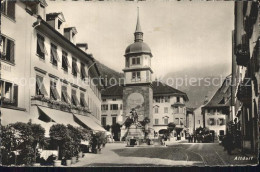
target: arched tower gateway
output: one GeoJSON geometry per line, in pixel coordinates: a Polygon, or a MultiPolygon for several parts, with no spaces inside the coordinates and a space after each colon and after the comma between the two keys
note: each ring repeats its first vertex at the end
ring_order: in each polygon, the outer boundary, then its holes
{"type": "Polygon", "coordinates": [[[147,117],[150,119],[149,127],[152,127],[153,120],[152,111],[153,96],[152,83],[152,74],[153,72],[151,68],[151,61],[152,55],[151,50],[147,44],[143,42],[143,33],[141,29],[139,18],[139,10],[138,12],[136,29],[134,35],[134,43],[128,46],[125,51],[125,67],[123,70],[125,78],[125,85],[123,89],[123,120],[125,120],[127,116],[134,107],[138,115],[138,121],[143,121],[144,118],[147,117]]]}

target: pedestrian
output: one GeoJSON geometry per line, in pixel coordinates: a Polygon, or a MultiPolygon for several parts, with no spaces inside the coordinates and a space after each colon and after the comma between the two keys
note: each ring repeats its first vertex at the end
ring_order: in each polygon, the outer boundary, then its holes
{"type": "Polygon", "coordinates": [[[194,143],[196,143],[196,139],[197,139],[195,134],[194,137],[194,143]]]}

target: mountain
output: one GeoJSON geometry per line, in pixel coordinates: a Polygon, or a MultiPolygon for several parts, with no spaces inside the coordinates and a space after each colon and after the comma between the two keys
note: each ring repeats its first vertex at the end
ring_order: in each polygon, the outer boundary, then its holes
{"type": "Polygon", "coordinates": [[[118,83],[119,79],[119,78],[123,78],[124,76],[124,74],[116,71],[108,67],[100,62],[96,60],[97,66],[100,72],[102,78],[104,78],[105,85],[108,86],[115,84],[114,81],[116,80],[118,83]],[[110,79],[113,78],[115,79],[110,79]]]}
{"type": "MultiPolygon", "coordinates": [[[[187,94],[190,102],[187,102],[187,107],[197,108],[202,105],[204,101],[206,95],[210,99],[215,93],[222,84],[224,80],[231,72],[231,64],[220,64],[222,65],[217,65],[200,68],[190,68],[168,73],[162,78],[160,80],[165,83],[187,94]],[[184,82],[181,85],[181,79],[184,82]],[[170,81],[176,81],[174,82],[168,82],[170,81]]],[[[124,74],[116,71],[110,68],[98,61],[97,60],[97,65],[100,71],[102,77],[107,80],[107,86],[113,85],[114,81],[110,79],[113,78],[119,81],[119,78],[123,78],[124,74]],[[112,81],[113,82],[109,82],[109,80],[112,81]]]]}
{"type": "Polygon", "coordinates": [[[231,72],[231,65],[229,64],[220,64],[222,65],[206,66],[208,67],[198,68],[190,68],[181,70],[176,72],[172,72],[165,75],[165,77],[161,79],[164,82],[169,85],[184,92],[188,94],[189,100],[186,106],[196,108],[203,104],[206,95],[210,100],[217,90],[222,84],[224,80],[231,72]],[[169,80],[172,80],[176,82],[172,84],[170,83],[166,83],[169,82],[169,80]]]}

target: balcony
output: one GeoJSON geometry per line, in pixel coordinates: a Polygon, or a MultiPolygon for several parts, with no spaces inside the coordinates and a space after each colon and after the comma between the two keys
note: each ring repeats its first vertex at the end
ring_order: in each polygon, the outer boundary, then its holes
{"type": "Polygon", "coordinates": [[[241,66],[245,66],[246,67],[249,62],[250,58],[250,56],[249,47],[247,45],[249,44],[239,44],[235,49],[236,58],[237,64],[241,66]]]}
{"type": "Polygon", "coordinates": [[[33,96],[31,99],[31,104],[33,105],[37,105],[47,107],[58,110],[73,113],[78,114],[85,115],[91,112],[90,111],[87,107],[85,107],[72,105],[61,101],[55,100],[50,99],[45,97],[41,95],[36,95],[38,96],[33,96]]]}
{"type": "Polygon", "coordinates": [[[247,105],[249,105],[251,103],[252,91],[251,85],[251,81],[249,78],[247,81],[243,80],[245,81],[241,82],[238,88],[237,96],[238,100],[247,105]]]}
{"type": "Polygon", "coordinates": [[[184,107],[185,105],[185,104],[180,102],[176,102],[170,106],[175,107],[184,107]]]}

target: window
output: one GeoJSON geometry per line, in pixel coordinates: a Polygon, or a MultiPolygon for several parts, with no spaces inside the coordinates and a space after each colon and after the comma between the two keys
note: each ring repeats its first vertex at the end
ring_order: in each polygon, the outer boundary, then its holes
{"type": "Polygon", "coordinates": [[[181,107],[178,108],[179,110],[178,114],[179,113],[183,113],[183,108],[181,107]]]}
{"type": "Polygon", "coordinates": [[[58,29],[60,29],[62,24],[62,23],[59,19],[58,21],[58,29]]]}
{"type": "Polygon", "coordinates": [[[164,118],[164,124],[166,124],[167,126],[168,122],[168,118],[164,118]]]}
{"type": "Polygon", "coordinates": [[[105,100],[107,99],[102,99],[103,102],[107,101],[105,100]]]}
{"type": "Polygon", "coordinates": [[[156,114],[159,113],[159,108],[157,107],[155,107],[155,112],[156,114]]]}
{"type": "Polygon", "coordinates": [[[14,41],[11,40],[6,38],[7,37],[1,36],[2,37],[1,52],[1,60],[7,61],[13,63],[14,63],[14,41]]]}
{"type": "Polygon", "coordinates": [[[47,56],[47,52],[44,44],[44,37],[39,34],[37,34],[37,53],[39,56],[40,57],[44,59],[45,59],[45,53],[47,56]]]}
{"type": "Polygon", "coordinates": [[[102,126],[106,126],[106,117],[104,116],[102,116],[101,121],[102,126]]]}
{"type": "Polygon", "coordinates": [[[18,85],[8,82],[2,81],[0,81],[0,87],[2,103],[4,105],[18,106],[18,85]]]}
{"type": "Polygon", "coordinates": [[[224,134],[224,130],[219,130],[219,135],[223,136],[224,134]]]}
{"type": "Polygon", "coordinates": [[[224,125],[224,120],[225,119],[222,118],[218,119],[219,126],[220,125],[224,125]]]}
{"type": "Polygon", "coordinates": [[[115,97],[114,99],[113,97],[112,101],[116,101],[115,97]]]}
{"type": "Polygon", "coordinates": [[[112,118],[112,125],[116,124],[116,120],[117,118],[118,117],[114,116],[112,118]]]}
{"type": "Polygon", "coordinates": [[[121,103],[120,105],[120,110],[124,109],[123,108],[123,105],[121,103]]]}
{"type": "Polygon", "coordinates": [[[70,103],[70,101],[67,91],[67,87],[66,86],[62,86],[61,94],[62,96],[61,97],[61,101],[68,103],[70,103]]]}
{"type": "Polygon", "coordinates": [[[163,103],[164,103],[164,97],[160,97],[160,102],[163,103]]]}
{"type": "Polygon", "coordinates": [[[69,60],[68,62],[68,57],[66,56],[68,56],[67,52],[63,51],[62,52],[62,68],[66,71],[68,71],[68,67],[70,67],[69,60]]]}
{"type": "Polygon", "coordinates": [[[36,78],[36,95],[40,95],[47,96],[48,95],[43,82],[43,77],[37,75],[36,78]]]}
{"type": "Polygon", "coordinates": [[[135,57],[137,58],[132,58],[132,65],[136,65],[140,64],[140,57],[135,57]]]}
{"type": "Polygon", "coordinates": [[[200,124],[200,120],[198,120],[198,124],[200,124]]]}
{"type": "Polygon", "coordinates": [[[51,44],[51,63],[56,66],[57,66],[57,61],[58,63],[59,59],[57,52],[57,46],[53,44],[51,44]]]}
{"type": "Polygon", "coordinates": [[[160,97],[155,97],[155,101],[156,103],[160,103],[160,97]]]}
{"type": "Polygon", "coordinates": [[[214,118],[210,118],[208,121],[209,126],[210,125],[214,125],[215,123],[215,119],[214,118]]]}
{"type": "Polygon", "coordinates": [[[179,125],[180,124],[179,119],[180,118],[175,118],[174,124],[175,123],[177,125],[179,125]]]}
{"type": "Polygon", "coordinates": [[[185,124],[183,122],[183,118],[180,118],[180,125],[181,125],[185,124]]]}
{"type": "Polygon", "coordinates": [[[88,106],[85,99],[85,94],[84,93],[80,93],[80,105],[83,107],[88,107],[88,106]]]}
{"type": "Polygon", "coordinates": [[[110,106],[110,110],[118,110],[118,104],[111,104],[110,106]]]}
{"type": "Polygon", "coordinates": [[[57,90],[56,86],[56,82],[52,81],[50,81],[50,98],[55,100],[60,99],[60,97],[57,90]]]}
{"type": "Polygon", "coordinates": [[[12,19],[15,19],[15,1],[5,0],[6,1],[1,1],[1,12],[6,15],[12,19]]]}
{"type": "Polygon", "coordinates": [[[108,110],[108,105],[106,104],[102,105],[101,106],[101,110],[108,110]]]}
{"type": "Polygon", "coordinates": [[[73,58],[72,61],[72,74],[75,76],[77,76],[77,74],[79,71],[77,64],[77,62],[75,58],[73,58]]]}
{"type": "Polygon", "coordinates": [[[155,125],[158,125],[159,123],[159,119],[155,119],[155,125]]]}
{"type": "Polygon", "coordinates": [[[164,107],[164,113],[168,113],[168,107],[164,107]]]}
{"type": "Polygon", "coordinates": [[[168,103],[169,101],[170,103],[170,96],[166,96],[165,98],[164,96],[164,101],[168,103]]]}
{"type": "Polygon", "coordinates": [[[177,101],[179,104],[180,101],[180,97],[177,97],[177,101]]]}
{"type": "Polygon", "coordinates": [[[72,104],[76,106],[80,104],[79,103],[78,99],[76,95],[76,90],[72,89],[71,92],[71,96],[72,104]]]}
{"type": "Polygon", "coordinates": [[[141,80],[140,73],[140,71],[136,72],[132,72],[132,80],[139,81],[141,80]]]}
{"type": "Polygon", "coordinates": [[[83,80],[87,77],[85,68],[85,64],[83,63],[81,63],[81,79],[83,79],[83,80]]]}

